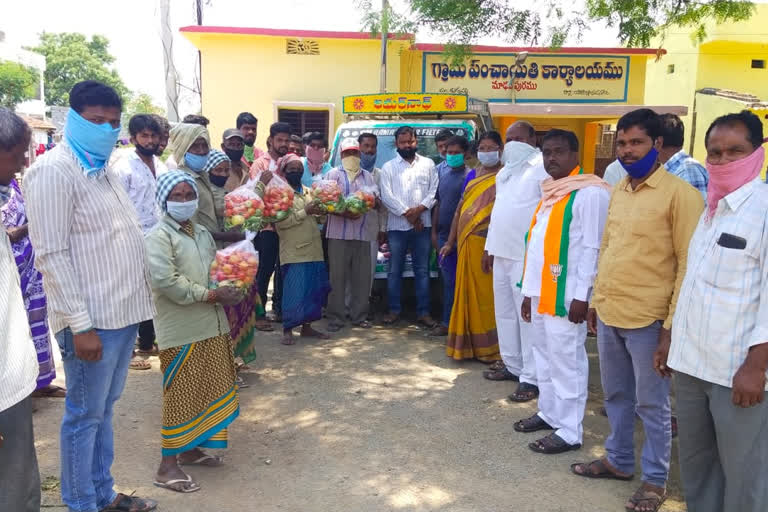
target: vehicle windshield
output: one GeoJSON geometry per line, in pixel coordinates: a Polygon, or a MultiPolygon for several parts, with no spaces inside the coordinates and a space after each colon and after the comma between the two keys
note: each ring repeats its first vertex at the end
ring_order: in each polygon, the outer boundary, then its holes
{"type": "MultiPolygon", "coordinates": [[[[374,133],[378,139],[377,156],[375,166],[381,168],[383,164],[392,159],[397,155],[394,136],[397,127],[391,127],[342,129],[340,139],[351,137],[357,138],[361,133],[374,133]]],[[[435,136],[443,129],[450,129],[457,135],[463,135],[471,140],[473,134],[467,130],[466,126],[459,126],[442,125],[438,126],[414,126],[418,142],[418,154],[432,159],[437,165],[441,160],[437,151],[435,136]]],[[[331,164],[334,168],[340,165],[340,157],[337,143],[331,159],[331,164]]]]}

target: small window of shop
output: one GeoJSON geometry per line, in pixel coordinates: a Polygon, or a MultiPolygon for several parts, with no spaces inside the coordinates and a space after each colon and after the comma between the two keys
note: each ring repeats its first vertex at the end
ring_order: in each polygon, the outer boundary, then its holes
{"type": "Polygon", "coordinates": [[[763,59],[752,59],[751,62],[751,68],[754,69],[765,69],[766,65],[766,61],[763,59]]]}

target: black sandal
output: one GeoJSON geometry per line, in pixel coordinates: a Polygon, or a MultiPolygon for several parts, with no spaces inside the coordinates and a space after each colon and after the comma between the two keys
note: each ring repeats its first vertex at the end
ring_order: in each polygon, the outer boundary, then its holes
{"type": "Polygon", "coordinates": [[[554,433],[552,433],[547,436],[529,444],[529,449],[535,452],[543,454],[557,454],[580,449],[582,444],[578,443],[572,445],[566,442],[554,433]]]}
{"type": "Polygon", "coordinates": [[[519,381],[519,377],[510,372],[505,366],[502,370],[487,370],[483,372],[484,378],[494,381],[499,381],[510,380],[515,382],[519,381]]]}
{"type": "Polygon", "coordinates": [[[508,398],[509,400],[514,402],[521,403],[527,402],[538,398],[539,394],[539,389],[537,386],[527,383],[520,383],[516,391],[509,395],[508,398]]]}
{"type": "Polygon", "coordinates": [[[515,431],[523,433],[529,433],[544,430],[554,430],[554,427],[549,424],[536,414],[535,415],[517,422],[513,425],[515,431]]]}
{"type": "Polygon", "coordinates": [[[153,500],[139,498],[134,496],[130,496],[120,493],[114,502],[106,507],[100,510],[100,512],[148,512],[156,509],[157,506],[157,502],[153,500]]]}

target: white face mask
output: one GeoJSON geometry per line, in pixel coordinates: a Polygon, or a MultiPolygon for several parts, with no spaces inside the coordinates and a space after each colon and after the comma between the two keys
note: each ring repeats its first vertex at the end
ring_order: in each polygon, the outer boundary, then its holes
{"type": "Polygon", "coordinates": [[[489,152],[478,152],[477,157],[480,162],[483,166],[490,167],[494,166],[499,162],[500,158],[498,151],[493,151],[489,152]]]}
{"type": "Polygon", "coordinates": [[[198,208],[198,199],[193,199],[195,200],[184,202],[179,202],[167,201],[167,213],[175,220],[179,222],[184,222],[190,219],[195,213],[198,208]]]}

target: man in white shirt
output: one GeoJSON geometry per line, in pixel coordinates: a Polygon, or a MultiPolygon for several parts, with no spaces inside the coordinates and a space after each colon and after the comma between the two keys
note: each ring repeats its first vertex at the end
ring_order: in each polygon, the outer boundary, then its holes
{"type": "Polygon", "coordinates": [[[768,186],[759,179],[765,160],[761,119],[749,111],[718,117],[708,129],[704,138],[707,151],[706,167],[709,174],[707,205],[689,244],[687,271],[683,280],[672,325],[671,345],[660,345],[654,357],[654,368],[665,377],[674,369],[679,420],[679,454],[683,486],[688,509],[697,512],[763,512],[768,509],[768,399],[766,383],[768,364],[768,186]]]}
{"type": "Polygon", "coordinates": [[[153,317],[155,312],[149,282],[143,236],[134,210],[119,178],[107,164],[120,130],[121,100],[113,89],[97,81],[84,81],[75,85],[70,93],[70,106],[62,142],[37,160],[23,179],[29,216],[29,235],[36,252],[36,266],[42,274],[50,312],[49,323],[61,350],[68,391],[61,431],[61,485],[63,502],[74,512],[92,512],[96,510],[131,510],[145,512],[156,508],[156,502],[115,492],[111,468],[114,456],[113,409],[123,390],[138,330],[138,324],[153,317]]]}
{"type": "MultiPolygon", "coordinates": [[[[40,480],[34,442],[31,393],[35,390],[39,367],[21,292],[20,278],[9,238],[3,229],[0,233],[0,511],[40,512],[40,480]]],[[[0,108],[0,206],[5,202],[9,191],[8,187],[14,176],[23,166],[32,131],[23,120],[7,108],[0,108]]]]}
{"type": "Polygon", "coordinates": [[[438,175],[432,160],[416,153],[418,145],[415,130],[408,126],[401,126],[394,132],[398,156],[384,164],[381,173],[380,185],[382,201],[388,210],[388,239],[391,256],[388,280],[388,296],[389,314],[382,320],[389,326],[398,320],[401,312],[401,295],[402,275],[406,254],[409,249],[412,257],[417,306],[417,321],[426,328],[434,328],[436,324],[430,315],[429,276],[429,260],[431,249],[431,218],[429,210],[434,206],[438,183],[438,175]]]}
{"type": "Polygon", "coordinates": [[[524,321],[532,322],[533,349],[539,388],[538,413],[515,423],[514,429],[519,432],[534,432],[542,430],[556,431],[528,445],[532,451],[545,454],[555,454],[581,448],[583,434],[582,422],[587,398],[588,360],[585,347],[588,304],[596,272],[599,249],[610,198],[610,186],[595,175],[584,174],[579,162],[578,140],[573,132],[551,129],[542,140],[542,152],[545,169],[552,178],[541,183],[542,197],[529,227],[522,283],[523,301],[521,315],[524,321]]]}
{"type": "MultiPolygon", "coordinates": [[[[162,130],[155,116],[148,114],[136,114],[129,120],[130,141],[136,149],[114,164],[114,170],[120,177],[127,193],[136,210],[142,231],[145,235],[157,224],[159,217],[155,202],[156,184],[156,177],[166,171],[164,164],[156,155],[162,134],[162,130]]],[[[139,324],[138,353],[147,355],[156,353],[154,349],[155,335],[153,321],[150,319],[139,324]]],[[[143,370],[150,368],[149,362],[142,359],[134,359],[131,363],[131,368],[143,370]]]]}
{"type": "Polygon", "coordinates": [[[532,347],[533,340],[531,323],[523,322],[520,316],[523,299],[519,285],[523,272],[523,264],[525,256],[525,235],[529,228],[532,216],[541,198],[540,182],[550,177],[544,168],[541,152],[535,147],[536,135],[532,125],[524,121],[518,121],[509,127],[506,136],[507,142],[503,155],[505,166],[498,174],[496,182],[497,200],[494,204],[486,244],[485,264],[493,267],[495,315],[502,361],[493,365],[484,375],[489,380],[520,380],[517,390],[508,397],[514,402],[524,402],[535,399],[539,393],[532,347]]]}

